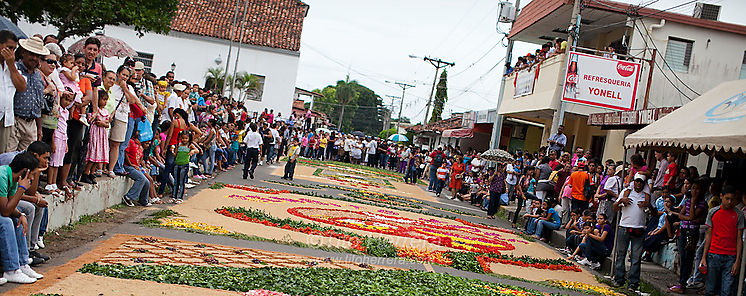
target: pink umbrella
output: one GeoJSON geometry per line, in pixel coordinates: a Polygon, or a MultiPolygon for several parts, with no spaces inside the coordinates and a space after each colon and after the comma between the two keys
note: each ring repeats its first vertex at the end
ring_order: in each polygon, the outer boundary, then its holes
{"type": "MultiPolygon", "coordinates": [[[[97,35],[91,37],[101,40],[101,45],[100,54],[105,57],[113,57],[115,56],[120,58],[137,56],[136,51],[125,42],[117,38],[97,34],[97,35]]],[[[83,53],[85,40],[89,38],[83,38],[74,43],[69,49],[69,52],[74,53],[83,53]]]]}

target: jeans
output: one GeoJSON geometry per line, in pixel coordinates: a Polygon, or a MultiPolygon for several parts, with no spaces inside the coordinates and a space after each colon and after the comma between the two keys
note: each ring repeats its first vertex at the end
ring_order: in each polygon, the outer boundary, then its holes
{"type": "Polygon", "coordinates": [[[521,215],[521,210],[523,206],[524,200],[524,199],[521,194],[516,194],[517,202],[515,213],[513,218],[511,222],[514,224],[516,223],[519,215],[521,215]]]}
{"type": "Polygon", "coordinates": [[[731,274],[731,267],[735,264],[736,256],[732,255],[723,255],[708,253],[706,258],[707,264],[706,284],[705,295],[710,296],[718,295],[723,296],[729,296],[734,295],[734,288],[736,281],[736,277],[731,274]]]}
{"type": "Polygon", "coordinates": [[[582,240],[582,236],[575,234],[568,234],[566,240],[566,248],[572,251],[576,251],[575,250],[579,245],[582,240]]]}
{"type": "MultiPolygon", "coordinates": [[[[697,264],[702,260],[704,249],[704,242],[706,238],[706,230],[700,226],[700,233],[694,262],[697,264]]],[[[704,282],[705,276],[704,274],[700,273],[698,269],[694,268],[691,276],[688,280],[688,283],[700,282],[704,282]]]]}
{"type": "Polygon", "coordinates": [[[254,172],[258,162],[258,158],[259,152],[258,148],[248,148],[247,151],[246,157],[244,161],[243,175],[243,179],[246,179],[247,176],[250,171],[253,175],[253,171],[254,172]]]}
{"type": "Polygon", "coordinates": [[[184,195],[185,187],[188,177],[188,165],[174,165],[174,189],[172,192],[172,198],[175,199],[182,200],[184,195]]]}
{"type": "Polygon", "coordinates": [[[175,156],[172,154],[170,149],[167,150],[165,161],[165,166],[163,170],[161,170],[159,177],[161,183],[158,189],[157,193],[162,195],[165,190],[165,188],[168,184],[173,172],[174,166],[175,156]]]}
{"type": "Polygon", "coordinates": [[[437,183],[437,168],[435,168],[431,167],[430,171],[429,182],[428,190],[433,191],[437,190],[436,189],[437,183]]]}
{"type": "Polygon", "coordinates": [[[687,237],[691,237],[692,240],[697,241],[699,237],[699,229],[681,228],[680,236],[677,241],[678,250],[679,252],[679,265],[680,269],[679,276],[679,284],[683,287],[685,287],[688,279],[692,273],[693,265],[696,253],[696,248],[691,250],[686,248],[686,243],[687,237]]]}
{"type": "Polygon", "coordinates": [[[628,249],[631,244],[631,254],[630,252],[631,265],[628,278],[630,287],[635,287],[639,288],[640,278],[641,259],[644,235],[634,236],[628,231],[633,228],[619,226],[619,231],[616,235],[616,245],[617,249],[615,254],[614,281],[619,284],[623,284],[626,272],[626,262],[625,258],[628,253],[628,249]]]}
{"type": "Polygon", "coordinates": [[[214,170],[215,164],[215,152],[217,148],[217,146],[213,144],[208,147],[207,147],[205,152],[203,153],[202,158],[201,160],[204,168],[204,173],[209,174],[207,175],[212,175],[214,170]],[[209,161],[209,166],[208,163],[208,159],[209,161]]]}
{"type": "Polygon", "coordinates": [[[284,177],[284,178],[288,178],[292,179],[293,177],[296,164],[297,160],[296,161],[292,161],[288,160],[285,166],[284,177]]]}
{"type": "Polygon", "coordinates": [[[127,173],[127,177],[134,180],[134,184],[128,191],[125,196],[125,197],[131,201],[137,200],[142,205],[147,205],[148,201],[149,193],[150,183],[146,176],[137,168],[130,166],[125,166],[124,168],[127,173]]]}
{"type": "Polygon", "coordinates": [[[526,225],[526,233],[530,235],[536,233],[537,223],[538,225],[538,220],[539,219],[531,217],[533,218],[529,218],[526,225]]]}
{"type": "Polygon", "coordinates": [[[446,180],[437,179],[434,190],[437,194],[440,194],[445,186],[445,184],[446,180]]]}
{"type": "Polygon", "coordinates": [[[600,263],[601,259],[602,259],[610,254],[611,250],[608,250],[605,244],[595,239],[588,237],[585,243],[580,244],[581,249],[585,257],[591,262],[600,263]]]}
{"type": "Polygon", "coordinates": [[[386,167],[388,163],[389,157],[388,155],[384,153],[379,156],[379,164],[381,168],[386,168],[386,167]]]}
{"type": "Polygon", "coordinates": [[[491,201],[491,198],[489,198],[489,195],[486,195],[482,197],[482,207],[483,209],[487,209],[490,201],[491,201]]]}
{"type": "Polygon", "coordinates": [[[118,148],[119,152],[117,161],[114,167],[115,172],[125,172],[124,165],[125,149],[126,149],[132,136],[134,130],[136,126],[136,119],[132,118],[128,118],[127,124],[127,128],[125,136],[125,140],[121,143],[120,143],[118,148]]]}
{"type": "Polygon", "coordinates": [[[42,236],[46,233],[47,229],[48,221],[48,208],[43,208],[43,213],[41,223],[40,222],[39,236],[42,236]]]}
{"type": "Polygon", "coordinates": [[[19,219],[7,217],[0,217],[0,257],[5,271],[11,271],[18,270],[22,266],[28,264],[29,253],[25,238],[23,234],[23,228],[19,224],[19,219]]]}
{"type": "Polygon", "coordinates": [[[572,198],[574,199],[571,199],[571,208],[572,210],[579,209],[581,210],[581,212],[587,209],[589,205],[589,202],[576,199],[572,198]]]}
{"type": "Polygon", "coordinates": [[[267,162],[272,162],[275,156],[275,152],[274,145],[272,144],[268,144],[271,145],[267,148],[268,152],[267,158],[267,162]]]}
{"type": "Polygon", "coordinates": [[[27,246],[34,246],[38,243],[39,231],[40,227],[45,208],[39,207],[30,202],[24,200],[20,200],[16,208],[22,213],[26,214],[27,219],[29,227],[30,228],[27,232],[27,246]]]}
{"type": "Polygon", "coordinates": [[[536,231],[536,237],[540,238],[545,237],[549,237],[549,233],[548,231],[545,235],[544,231],[545,229],[550,230],[555,230],[559,229],[560,225],[560,223],[552,222],[545,220],[540,220],[537,222],[536,231]]]}
{"type": "Polygon", "coordinates": [[[561,198],[561,205],[562,209],[560,214],[562,222],[563,223],[567,223],[570,219],[570,214],[571,210],[570,209],[571,205],[570,198],[561,198]]]}

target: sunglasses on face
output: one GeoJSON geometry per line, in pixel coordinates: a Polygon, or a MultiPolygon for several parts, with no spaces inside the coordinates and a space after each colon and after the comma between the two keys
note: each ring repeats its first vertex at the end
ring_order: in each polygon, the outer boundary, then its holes
{"type": "Polygon", "coordinates": [[[43,59],[43,62],[44,60],[47,64],[54,65],[56,66],[57,62],[56,60],[52,59],[43,59]]]}

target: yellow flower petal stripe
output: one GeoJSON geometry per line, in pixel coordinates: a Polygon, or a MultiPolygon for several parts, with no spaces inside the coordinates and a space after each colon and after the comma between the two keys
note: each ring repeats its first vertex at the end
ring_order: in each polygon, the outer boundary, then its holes
{"type": "Polygon", "coordinates": [[[220,226],[215,226],[203,223],[195,222],[191,222],[187,220],[180,218],[164,218],[159,220],[161,226],[176,228],[198,230],[212,233],[221,234],[227,234],[231,232],[220,226]]]}
{"type": "Polygon", "coordinates": [[[624,296],[624,295],[608,288],[596,286],[579,282],[574,282],[559,280],[549,280],[548,282],[553,285],[559,287],[579,290],[583,290],[596,292],[603,295],[620,296],[624,296]]]}

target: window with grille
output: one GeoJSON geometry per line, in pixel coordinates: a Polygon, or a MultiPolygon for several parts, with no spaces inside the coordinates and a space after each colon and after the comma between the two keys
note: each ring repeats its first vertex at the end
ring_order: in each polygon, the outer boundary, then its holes
{"type": "Polygon", "coordinates": [[[688,72],[689,67],[692,54],[693,46],[693,41],[673,37],[669,37],[666,50],[665,56],[666,62],[671,69],[678,72],[688,72]]]}
{"type": "Polygon", "coordinates": [[[134,58],[135,61],[139,61],[143,63],[145,67],[145,72],[148,73],[152,72],[152,65],[154,54],[141,52],[138,51],[136,56],[134,58]]]}
{"type": "Polygon", "coordinates": [[[742,61],[741,69],[739,79],[746,79],[746,51],[744,51],[744,55],[742,61]]]}

